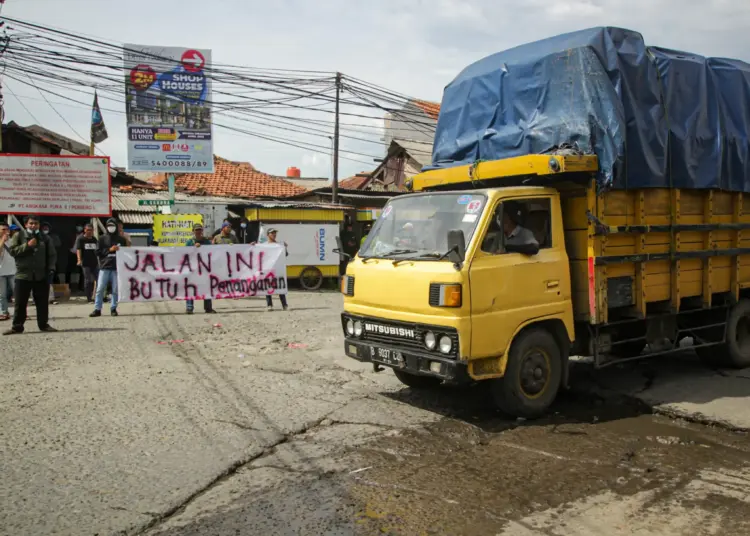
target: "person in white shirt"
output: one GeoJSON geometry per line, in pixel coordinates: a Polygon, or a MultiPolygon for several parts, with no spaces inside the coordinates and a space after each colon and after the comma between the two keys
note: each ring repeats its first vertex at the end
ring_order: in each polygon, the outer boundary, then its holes
{"type": "Polygon", "coordinates": [[[9,309],[8,309],[10,289],[13,288],[16,271],[16,267],[15,260],[10,253],[9,247],[10,239],[10,230],[8,225],[4,222],[0,224],[0,321],[6,321],[10,319],[9,309]]]}
{"type": "Polygon", "coordinates": [[[504,245],[539,245],[532,231],[520,225],[522,218],[522,211],[521,207],[511,202],[507,202],[504,207],[503,216],[503,229],[505,236],[504,245]]]}
{"type": "MultiPolygon", "coordinates": [[[[270,228],[267,233],[268,240],[267,240],[266,244],[275,244],[282,245],[277,242],[277,235],[278,231],[274,228],[270,228]]],[[[288,310],[287,298],[285,294],[278,294],[283,310],[286,311],[288,310]]],[[[268,312],[273,310],[273,303],[271,295],[266,295],[267,308],[268,312]]],[[[286,242],[282,242],[284,247],[286,256],[288,256],[288,246],[286,242]]]]}

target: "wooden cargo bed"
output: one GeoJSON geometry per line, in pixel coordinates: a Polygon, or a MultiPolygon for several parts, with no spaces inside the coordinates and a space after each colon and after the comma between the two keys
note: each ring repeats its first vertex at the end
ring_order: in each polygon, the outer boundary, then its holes
{"type": "Polygon", "coordinates": [[[705,190],[650,189],[606,192],[597,196],[592,180],[591,187],[560,185],[567,250],[570,259],[575,319],[600,324],[622,317],[643,318],[653,310],[675,313],[685,308],[711,307],[718,298],[738,298],[750,285],[750,194],[705,190]]]}

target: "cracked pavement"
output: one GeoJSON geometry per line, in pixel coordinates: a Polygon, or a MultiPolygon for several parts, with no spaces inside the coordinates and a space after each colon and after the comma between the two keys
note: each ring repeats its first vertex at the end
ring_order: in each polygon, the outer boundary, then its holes
{"type": "Polygon", "coordinates": [[[0,400],[0,535],[53,535],[406,534],[566,534],[630,534],[748,534],[750,514],[750,450],[744,430],[750,428],[747,382],[750,375],[704,369],[689,355],[593,373],[586,365],[575,365],[573,391],[563,394],[550,417],[534,422],[508,420],[492,408],[485,386],[417,392],[403,387],[389,371],[378,374],[343,355],[339,316],[342,299],[335,293],[291,293],[291,312],[266,313],[263,300],[220,300],[216,305],[219,315],[184,315],[179,303],[122,305],[119,318],[88,319],[89,307],[76,301],[52,307],[52,321],[61,333],[35,333],[3,340],[0,400]],[[651,414],[655,412],[722,427],[701,425],[651,414]]]}

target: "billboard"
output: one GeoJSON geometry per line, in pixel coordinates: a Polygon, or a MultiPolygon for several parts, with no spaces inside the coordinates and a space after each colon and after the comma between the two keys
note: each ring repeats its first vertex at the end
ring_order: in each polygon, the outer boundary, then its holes
{"type": "Polygon", "coordinates": [[[211,60],[211,50],[126,44],[123,53],[125,73],[128,158],[127,170],[132,171],[147,171],[167,173],[205,173],[214,171],[212,140],[211,105],[211,79],[205,74],[211,60]]]}
{"type": "Polygon", "coordinates": [[[102,217],[111,215],[111,186],[109,157],[96,156],[48,155],[28,155],[0,154],[0,213],[102,217]]]}

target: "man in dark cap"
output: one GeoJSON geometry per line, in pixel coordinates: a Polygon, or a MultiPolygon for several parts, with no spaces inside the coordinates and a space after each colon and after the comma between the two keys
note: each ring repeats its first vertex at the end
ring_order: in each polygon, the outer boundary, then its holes
{"type": "Polygon", "coordinates": [[[2,334],[7,335],[21,334],[24,330],[24,325],[27,318],[27,309],[29,298],[33,294],[36,303],[38,328],[42,331],[49,332],[57,331],[48,324],[48,312],[49,308],[48,299],[50,280],[50,276],[54,270],[56,259],[56,251],[49,237],[40,232],[40,219],[36,216],[28,216],[26,220],[26,228],[24,232],[17,233],[11,240],[9,249],[16,262],[15,293],[15,306],[11,329],[2,334]]]}
{"type": "Polygon", "coordinates": [[[118,221],[114,218],[109,218],[106,223],[106,234],[100,237],[98,243],[99,273],[96,292],[94,311],[88,316],[93,317],[97,317],[101,316],[101,311],[104,301],[104,297],[108,284],[112,284],[112,294],[110,307],[112,316],[118,316],[117,308],[118,298],[118,289],[116,255],[120,247],[126,247],[127,243],[126,239],[118,232],[118,221]]]}
{"type": "Polygon", "coordinates": [[[225,244],[229,245],[239,243],[232,229],[231,223],[225,220],[223,224],[219,233],[213,238],[213,243],[218,245],[225,244]]]}
{"type": "MultiPolygon", "coordinates": [[[[207,245],[211,245],[211,240],[204,236],[204,229],[201,223],[196,223],[193,227],[194,236],[186,242],[186,247],[196,247],[196,248],[207,245]]],[[[204,309],[205,313],[212,314],[216,313],[212,306],[212,299],[204,299],[204,309]]],[[[194,300],[186,300],[186,314],[193,314],[194,308],[194,300]]]]}

